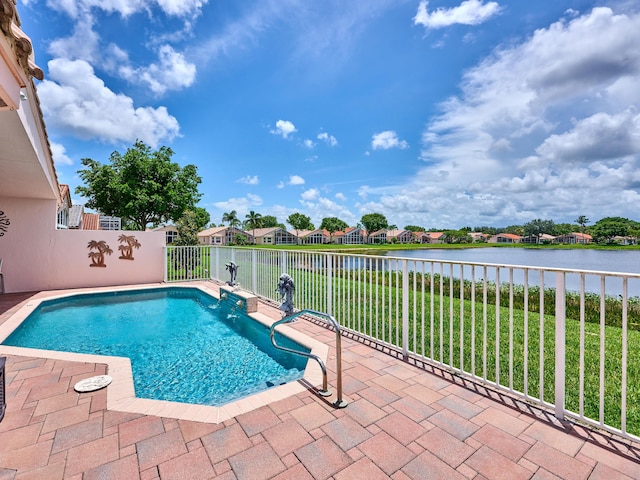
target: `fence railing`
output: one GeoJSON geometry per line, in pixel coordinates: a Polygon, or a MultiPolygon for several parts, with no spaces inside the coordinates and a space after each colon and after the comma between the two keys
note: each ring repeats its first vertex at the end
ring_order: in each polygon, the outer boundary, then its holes
{"type": "Polygon", "coordinates": [[[506,391],[527,401],[553,409],[558,418],[568,417],[635,440],[640,436],[640,275],[498,264],[463,263],[450,261],[316,252],[224,247],[167,247],[166,281],[213,279],[224,282],[230,278],[224,265],[233,261],[238,267],[236,281],[247,291],[277,302],[276,288],[280,274],[287,273],[295,280],[295,308],[326,312],[335,317],[343,329],[351,330],[401,352],[405,357],[415,356],[461,375],[506,391]]]}

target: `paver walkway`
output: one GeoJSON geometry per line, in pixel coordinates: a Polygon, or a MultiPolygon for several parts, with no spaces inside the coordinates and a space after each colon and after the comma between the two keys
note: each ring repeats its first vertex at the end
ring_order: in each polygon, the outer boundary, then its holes
{"type": "MultiPolygon", "coordinates": [[[[640,479],[640,445],[568,423],[560,423],[550,413],[427,366],[412,364],[355,338],[343,338],[344,393],[350,403],[346,409],[335,409],[325,400],[308,391],[236,417],[218,425],[106,410],[106,390],[78,395],[72,388],[78,380],[105,372],[105,365],[13,356],[7,358],[7,413],[0,427],[0,480],[55,479],[94,480],[210,479],[333,479],[337,480],[418,479],[577,479],[640,479]]],[[[310,321],[300,320],[292,327],[333,346],[336,334],[310,321]]],[[[31,295],[0,295],[0,324],[31,295]]],[[[332,349],[327,365],[332,371],[336,362],[332,349]]],[[[335,383],[335,372],[330,371],[329,384],[335,383]]]]}

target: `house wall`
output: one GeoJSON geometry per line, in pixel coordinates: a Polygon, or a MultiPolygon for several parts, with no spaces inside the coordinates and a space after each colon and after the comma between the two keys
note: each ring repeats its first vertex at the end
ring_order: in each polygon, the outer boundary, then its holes
{"type": "Polygon", "coordinates": [[[162,282],[164,277],[164,250],[165,232],[56,230],[56,200],[5,198],[0,197],[0,210],[10,222],[6,232],[0,238],[0,256],[3,260],[2,271],[4,275],[6,293],[81,287],[106,286],[162,282]],[[107,267],[90,267],[91,261],[87,245],[92,240],[99,241],[104,240],[114,252],[104,260],[107,267]],[[133,252],[134,260],[121,260],[118,248],[121,244],[117,239],[122,234],[134,236],[142,246],[133,252]]]}

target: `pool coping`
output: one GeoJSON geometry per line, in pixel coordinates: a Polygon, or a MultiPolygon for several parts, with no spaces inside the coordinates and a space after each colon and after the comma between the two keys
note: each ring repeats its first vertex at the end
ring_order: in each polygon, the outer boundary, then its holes
{"type": "MultiPolygon", "coordinates": [[[[77,362],[107,364],[107,374],[113,378],[112,382],[107,388],[107,409],[116,411],[211,423],[220,423],[239,415],[300,393],[322,383],[322,371],[317,363],[308,358],[302,379],[268,389],[219,406],[210,406],[150,399],[136,397],[130,359],[126,357],[105,356],[0,345],[0,354],[34,357],[77,362]]],[[[73,290],[30,299],[0,326],[0,342],[4,341],[43,301],[85,294],[133,290],[141,290],[176,287],[197,289],[219,300],[219,292],[209,286],[178,283],[170,284],[137,285],[73,290]]],[[[298,331],[283,323],[278,329],[279,333],[310,349],[312,354],[317,356],[326,364],[329,350],[328,346],[298,331]]],[[[252,319],[268,327],[277,321],[262,313],[246,313],[252,319]]]]}

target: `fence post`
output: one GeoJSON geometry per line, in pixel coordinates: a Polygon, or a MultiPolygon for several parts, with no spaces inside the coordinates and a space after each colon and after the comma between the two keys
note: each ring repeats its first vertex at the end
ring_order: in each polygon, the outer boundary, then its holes
{"type": "Polygon", "coordinates": [[[333,290],[332,286],[333,270],[333,257],[330,253],[326,255],[327,267],[327,298],[326,300],[327,312],[329,315],[333,315],[332,308],[332,304],[333,290]]]}
{"type": "Polygon", "coordinates": [[[168,248],[166,245],[163,247],[164,265],[163,272],[164,278],[164,282],[167,283],[168,281],[168,260],[169,262],[168,255],[168,248]]]}
{"type": "Polygon", "coordinates": [[[401,260],[402,268],[402,344],[403,356],[405,360],[408,359],[409,347],[409,291],[408,260],[401,260]]]}
{"type": "Polygon", "coordinates": [[[254,247],[251,252],[251,259],[252,279],[252,293],[257,294],[257,251],[254,247]]]}
{"type": "Polygon", "coordinates": [[[287,271],[287,252],[283,250],[282,252],[281,250],[280,261],[280,270],[279,274],[285,273],[289,273],[287,271]]]}
{"type": "Polygon", "coordinates": [[[564,419],[565,401],[565,368],[566,352],[565,348],[566,340],[566,326],[565,309],[566,305],[565,292],[565,272],[556,272],[555,327],[555,416],[560,420],[564,419]]]}
{"type": "Polygon", "coordinates": [[[213,247],[215,250],[215,278],[216,280],[220,280],[220,273],[219,269],[220,265],[219,252],[219,247],[215,246],[217,247],[213,247]]]}

